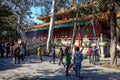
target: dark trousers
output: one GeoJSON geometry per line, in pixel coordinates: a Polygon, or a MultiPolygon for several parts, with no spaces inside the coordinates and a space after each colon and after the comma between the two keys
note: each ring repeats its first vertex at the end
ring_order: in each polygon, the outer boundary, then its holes
{"type": "Polygon", "coordinates": [[[4,50],[1,50],[1,58],[5,57],[4,56],[4,50]]]}
{"type": "Polygon", "coordinates": [[[54,65],[55,63],[55,57],[51,57],[53,58],[50,60],[50,64],[53,60],[54,65]]]}
{"type": "Polygon", "coordinates": [[[42,56],[38,56],[38,58],[41,62],[42,60],[42,56]]]}
{"type": "Polygon", "coordinates": [[[70,75],[69,74],[69,70],[70,64],[67,64],[66,69],[66,76],[70,75]]]}
{"type": "Polygon", "coordinates": [[[52,60],[55,65],[55,55],[52,55],[52,57],[50,61],[50,64],[52,60]]]}
{"type": "Polygon", "coordinates": [[[20,55],[16,54],[15,54],[13,58],[14,58],[14,61],[15,65],[17,60],[18,64],[20,63],[20,55]]]}
{"type": "Polygon", "coordinates": [[[6,57],[8,57],[10,51],[8,49],[6,52],[6,57]]]}
{"type": "Polygon", "coordinates": [[[62,62],[63,66],[64,65],[63,58],[60,58],[59,63],[60,66],[62,62]]]}
{"type": "Polygon", "coordinates": [[[95,57],[95,61],[99,61],[99,54],[96,54],[95,57]]]}
{"type": "Polygon", "coordinates": [[[20,57],[20,58],[23,63],[24,59],[24,54],[21,54],[20,57]]]}

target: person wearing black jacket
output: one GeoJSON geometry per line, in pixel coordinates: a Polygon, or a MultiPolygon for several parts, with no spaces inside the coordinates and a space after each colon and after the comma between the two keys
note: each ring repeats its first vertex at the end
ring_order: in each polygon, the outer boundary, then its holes
{"type": "Polygon", "coordinates": [[[4,52],[5,48],[4,44],[0,44],[0,48],[1,58],[5,57],[4,56],[4,52]]]}
{"type": "Polygon", "coordinates": [[[51,63],[52,60],[54,65],[55,63],[55,54],[56,56],[55,50],[55,46],[52,47],[52,53],[51,51],[52,55],[52,58],[49,62],[51,63]]]}
{"type": "Polygon", "coordinates": [[[63,49],[61,47],[60,49],[59,55],[60,61],[59,59],[59,64],[60,66],[62,62],[63,66],[64,66],[63,58],[64,56],[63,49]]]}
{"type": "Polygon", "coordinates": [[[20,62],[20,48],[18,44],[14,49],[13,53],[14,61],[15,65],[16,64],[16,60],[18,60],[18,65],[20,62]]]}

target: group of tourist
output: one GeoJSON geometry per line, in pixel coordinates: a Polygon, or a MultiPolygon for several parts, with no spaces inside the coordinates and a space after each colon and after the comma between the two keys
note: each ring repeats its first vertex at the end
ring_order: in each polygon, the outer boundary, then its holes
{"type": "MultiPolygon", "coordinates": [[[[58,65],[62,65],[61,64],[65,67],[66,67],[66,76],[67,76],[71,75],[69,73],[69,68],[73,67],[73,68],[75,71],[77,77],[80,77],[80,72],[82,64],[83,58],[82,50],[79,49],[79,47],[73,46],[73,47],[72,51],[70,47],[66,47],[64,51],[63,48],[60,48],[59,53],[59,60],[58,65]],[[65,56],[65,62],[64,62],[63,58],[64,59],[65,56]]],[[[96,46],[91,46],[93,47],[89,47],[87,52],[89,57],[89,63],[94,64],[95,66],[95,62],[98,61],[99,61],[99,59],[98,50],[96,46]]],[[[52,61],[54,65],[55,63],[56,54],[55,50],[55,46],[53,46],[50,53],[52,54],[52,56],[49,62],[51,63],[52,61]]],[[[37,50],[38,50],[38,57],[42,62],[42,46],[39,46],[37,50]]]]}
{"type": "Polygon", "coordinates": [[[21,43],[18,43],[18,42],[14,42],[12,44],[10,44],[11,43],[6,41],[6,42],[2,42],[0,43],[0,56],[1,56],[1,58],[4,58],[6,56],[6,57],[12,56],[13,57],[13,63],[15,63],[15,64],[18,63],[19,64],[19,63],[23,63],[24,62],[24,58],[25,58],[25,48],[24,48],[24,44],[22,42],[21,43]],[[11,45],[11,46],[10,46],[11,45]]]}
{"type": "Polygon", "coordinates": [[[16,65],[16,63],[21,64],[19,63],[24,63],[25,54],[25,50],[22,44],[17,44],[17,42],[14,46],[12,54],[13,54],[13,61],[16,65]]]}
{"type": "MultiPolygon", "coordinates": [[[[69,47],[64,48],[66,49],[60,48],[59,53],[59,60],[58,65],[62,65],[61,64],[66,68],[66,76],[67,76],[71,75],[69,73],[69,68],[73,67],[75,71],[77,77],[80,77],[80,72],[82,64],[83,58],[82,50],[81,52],[79,49],[79,47],[74,46],[74,47],[71,51],[71,48],[69,47]],[[65,56],[65,62],[64,62],[63,58],[64,59],[65,56]],[[73,50],[75,51],[72,51],[73,50]]],[[[16,64],[16,63],[21,64],[19,63],[24,63],[25,55],[25,49],[23,44],[21,43],[15,43],[12,49],[13,62],[16,64]]],[[[99,57],[97,53],[99,53],[96,51],[98,51],[96,47],[97,46],[92,46],[94,47],[89,47],[88,49],[89,63],[95,64],[95,62],[99,60],[99,57]]],[[[3,44],[0,44],[0,49],[1,57],[4,57],[4,53],[6,53],[6,56],[8,56],[10,52],[10,45],[7,43],[3,44]]],[[[51,62],[49,63],[53,62],[53,64],[55,64],[55,60],[56,56],[55,46],[53,46],[50,51],[50,52],[52,55],[52,56],[49,62],[51,62]]],[[[42,63],[43,58],[42,60],[42,52],[43,54],[42,46],[39,46],[37,49],[38,60],[39,59],[42,63]]]]}
{"type": "Polygon", "coordinates": [[[99,57],[98,50],[96,46],[92,46],[94,47],[89,47],[88,50],[89,62],[90,63],[95,65],[96,62],[99,61],[99,57]]]}
{"type": "Polygon", "coordinates": [[[81,51],[80,52],[79,47],[75,47],[75,53],[74,51],[73,55],[74,53],[73,58],[72,60],[72,55],[71,51],[69,47],[66,47],[64,52],[66,64],[66,76],[69,76],[69,67],[70,69],[73,65],[74,67],[74,69],[77,77],[80,78],[80,73],[83,59],[83,55],[81,51]]]}
{"type": "MultiPolygon", "coordinates": [[[[66,67],[66,75],[64,76],[69,76],[70,75],[69,72],[69,67],[70,69],[73,65],[76,67],[74,67],[76,74],[76,76],[80,78],[80,72],[82,63],[81,63],[83,60],[83,55],[81,51],[80,52],[79,47],[75,47],[75,51],[73,56],[74,56],[72,60],[72,53],[70,49],[70,47],[66,47],[64,51],[63,48],[60,48],[59,53],[59,60],[58,65],[62,65],[61,64],[65,67],[66,67]],[[63,59],[65,56],[65,64],[63,60],[63,59]]],[[[49,62],[51,63],[52,61],[54,65],[55,63],[56,54],[55,50],[55,46],[53,46],[51,50],[52,57],[51,58],[49,62]]],[[[37,48],[38,53],[38,57],[42,62],[42,46],[40,46],[37,48]]]]}

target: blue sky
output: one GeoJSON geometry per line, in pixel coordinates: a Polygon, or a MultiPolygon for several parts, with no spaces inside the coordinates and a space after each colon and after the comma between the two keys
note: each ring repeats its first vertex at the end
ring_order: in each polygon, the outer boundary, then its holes
{"type": "Polygon", "coordinates": [[[38,24],[42,23],[43,22],[37,19],[37,18],[41,13],[40,9],[42,8],[40,7],[31,7],[32,15],[30,16],[34,17],[33,20],[34,21],[38,24]]]}

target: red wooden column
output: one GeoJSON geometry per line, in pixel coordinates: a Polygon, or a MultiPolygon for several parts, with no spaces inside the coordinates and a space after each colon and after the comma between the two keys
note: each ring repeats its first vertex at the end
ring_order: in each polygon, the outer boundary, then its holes
{"type": "Polygon", "coordinates": [[[80,25],[78,28],[78,46],[80,49],[80,25]]]}

